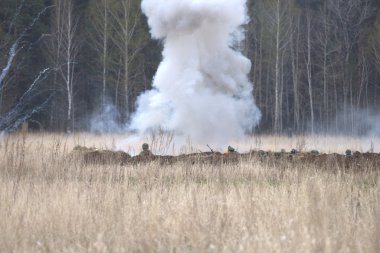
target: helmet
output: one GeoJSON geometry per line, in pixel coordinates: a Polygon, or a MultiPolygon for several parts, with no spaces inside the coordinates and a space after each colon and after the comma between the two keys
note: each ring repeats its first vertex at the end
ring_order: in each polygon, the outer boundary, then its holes
{"type": "Polygon", "coordinates": [[[144,151],[149,150],[149,145],[146,143],[145,142],[142,146],[142,148],[144,151]]]}
{"type": "Polygon", "coordinates": [[[309,152],[313,155],[318,156],[319,155],[319,151],[317,150],[312,150],[309,152]]]}

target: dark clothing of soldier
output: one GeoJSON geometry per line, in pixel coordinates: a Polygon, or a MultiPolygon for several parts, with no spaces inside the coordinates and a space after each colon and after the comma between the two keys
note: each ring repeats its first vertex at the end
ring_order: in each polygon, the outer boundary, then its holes
{"type": "Polygon", "coordinates": [[[142,156],[151,156],[153,155],[151,151],[149,149],[149,145],[146,143],[145,142],[142,146],[143,151],[141,151],[139,155],[142,156]]]}

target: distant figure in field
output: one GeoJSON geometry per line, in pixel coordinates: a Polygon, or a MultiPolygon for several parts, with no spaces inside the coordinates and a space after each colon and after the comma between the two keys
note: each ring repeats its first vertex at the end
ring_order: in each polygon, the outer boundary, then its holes
{"type": "Polygon", "coordinates": [[[237,154],[239,153],[235,150],[236,149],[230,146],[228,146],[227,150],[223,153],[226,154],[237,154]]]}
{"type": "Polygon", "coordinates": [[[142,146],[142,150],[143,149],[140,153],[139,155],[142,156],[152,156],[153,154],[149,149],[149,145],[146,143],[145,142],[142,146]]]}

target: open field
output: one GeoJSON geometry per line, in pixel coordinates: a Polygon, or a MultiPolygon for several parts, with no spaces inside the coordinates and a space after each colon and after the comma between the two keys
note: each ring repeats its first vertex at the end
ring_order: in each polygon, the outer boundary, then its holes
{"type": "MultiPolygon", "coordinates": [[[[117,135],[97,136],[86,134],[72,135],[21,134],[2,138],[0,144],[0,252],[367,252],[380,252],[380,170],[369,165],[360,171],[346,170],[338,166],[322,169],[315,165],[283,162],[273,165],[259,161],[257,157],[247,157],[234,163],[208,164],[191,164],[184,161],[170,165],[163,165],[157,161],[147,163],[124,165],[84,165],[67,154],[77,145],[113,149],[124,136],[117,135]]],[[[362,151],[372,149],[377,152],[380,145],[379,139],[367,139],[336,137],[297,137],[293,139],[282,137],[264,136],[248,139],[243,143],[232,143],[241,150],[258,149],[277,151],[294,148],[301,150],[317,149],[321,151],[342,153],[347,149],[362,151]]],[[[189,146],[170,149],[175,153],[179,150],[196,150],[205,148],[189,146]]],[[[138,144],[125,148],[138,153],[138,144]]],[[[157,145],[158,151],[164,148],[157,145]]]]}

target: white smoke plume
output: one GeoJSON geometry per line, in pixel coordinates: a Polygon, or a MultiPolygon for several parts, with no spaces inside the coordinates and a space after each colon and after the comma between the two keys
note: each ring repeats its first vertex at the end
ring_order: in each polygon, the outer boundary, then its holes
{"type": "Polygon", "coordinates": [[[154,78],[153,89],[145,93],[139,97],[137,110],[131,121],[130,129],[143,133],[159,128],[172,131],[178,136],[184,136],[196,142],[220,143],[241,138],[259,122],[261,114],[255,104],[252,93],[253,87],[247,77],[252,63],[232,46],[244,39],[242,27],[248,20],[246,13],[246,0],[142,0],[142,9],[147,17],[153,38],[162,40],[164,44],[163,59],[154,78]]]}

